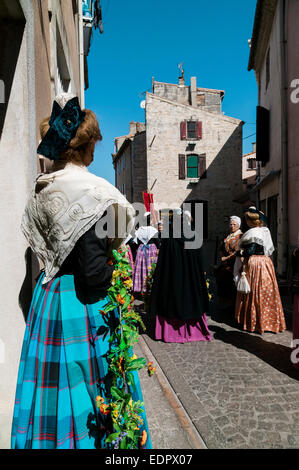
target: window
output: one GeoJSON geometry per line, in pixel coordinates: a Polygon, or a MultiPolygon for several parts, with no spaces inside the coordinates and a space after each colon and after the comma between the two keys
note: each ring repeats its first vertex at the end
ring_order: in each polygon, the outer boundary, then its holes
{"type": "Polygon", "coordinates": [[[191,155],[187,156],[187,178],[198,178],[198,156],[196,155],[191,155]]]}
{"type": "Polygon", "coordinates": [[[179,154],[178,159],[178,167],[179,179],[183,180],[187,178],[206,178],[206,154],[199,155],[195,154],[190,154],[186,156],[182,154],[179,154]]]}
{"type": "Polygon", "coordinates": [[[257,162],[255,158],[248,158],[247,161],[247,168],[248,170],[252,170],[257,168],[257,162]]]}
{"type": "Polygon", "coordinates": [[[180,124],[180,136],[181,140],[200,140],[202,137],[202,122],[200,121],[195,121],[192,120],[188,121],[182,121],[180,124]]]}
{"type": "Polygon", "coordinates": [[[188,121],[187,124],[187,137],[188,139],[192,139],[197,137],[197,123],[194,121],[188,121]]]}
{"type": "Polygon", "coordinates": [[[270,111],[262,106],[257,106],[256,131],[256,160],[261,161],[263,167],[270,159],[270,111]]]}
{"type": "Polygon", "coordinates": [[[57,67],[55,68],[56,78],[55,83],[57,94],[64,92],[72,92],[72,87],[70,74],[66,58],[62,41],[58,24],[57,22],[56,27],[56,35],[57,47],[56,51],[57,67]]]}

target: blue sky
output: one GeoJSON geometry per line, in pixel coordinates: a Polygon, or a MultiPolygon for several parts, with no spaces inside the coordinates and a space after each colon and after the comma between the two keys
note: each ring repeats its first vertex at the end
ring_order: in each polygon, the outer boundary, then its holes
{"type": "Polygon", "coordinates": [[[252,34],[256,0],[216,0],[208,2],[204,0],[101,0],[103,14],[104,34],[94,31],[88,61],[90,87],[86,92],[86,107],[95,111],[99,120],[104,141],[97,144],[95,159],[89,170],[115,184],[111,153],[114,151],[114,137],[129,133],[129,122],[133,120],[144,122],[144,110],[140,108],[140,103],[144,97],[143,93],[151,90],[152,76],[158,81],[173,83],[178,83],[179,72],[177,65],[184,61],[185,81],[189,86],[191,76],[196,76],[198,86],[225,90],[222,110],[228,115],[246,121],[243,130],[243,154],[251,151],[255,136],[245,138],[255,133],[255,112],[257,101],[257,89],[254,72],[247,72],[249,53],[248,40],[252,34]]]}

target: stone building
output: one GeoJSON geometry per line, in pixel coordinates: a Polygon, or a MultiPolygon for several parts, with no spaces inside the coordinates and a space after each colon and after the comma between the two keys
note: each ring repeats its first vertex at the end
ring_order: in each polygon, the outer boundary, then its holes
{"type": "Polygon", "coordinates": [[[257,171],[256,150],[256,143],[254,143],[252,152],[243,155],[242,162],[242,178],[243,184],[248,185],[254,184],[257,176],[257,171]]]}
{"type": "Polygon", "coordinates": [[[25,325],[25,320],[31,299],[35,276],[38,272],[37,264],[27,247],[27,243],[20,229],[21,219],[27,199],[37,173],[45,169],[45,161],[37,156],[36,149],[39,142],[39,124],[42,119],[50,114],[53,97],[62,90],[77,93],[84,107],[84,86],[87,81],[87,73],[85,52],[90,48],[84,37],[91,37],[85,29],[91,27],[90,21],[83,18],[81,0],[0,0],[0,76],[1,88],[4,93],[0,100],[0,170],[1,176],[0,189],[1,193],[0,206],[1,219],[0,242],[0,276],[1,280],[0,291],[1,305],[0,330],[0,448],[9,448],[12,415],[17,373],[25,325]]]}
{"type": "Polygon", "coordinates": [[[115,152],[113,155],[113,162],[115,170],[115,185],[126,197],[131,202],[142,202],[142,191],[145,190],[147,182],[146,173],[145,168],[146,170],[146,141],[145,124],[143,123],[131,121],[130,124],[129,133],[128,135],[115,138],[115,152]]]}
{"type": "MultiPolygon", "coordinates": [[[[179,78],[179,84],[171,84],[153,81],[152,93],[146,93],[145,108],[146,115],[145,148],[141,149],[142,159],[139,155],[143,176],[142,185],[138,192],[152,190],[156,208],[160,210],[171,207],[179,207],[185,202],[192,202],[192,209],[195,202],[202,202],[204,207],[204,232],[207,269],[214,263],[217,242],[228,229],[228,217],[233,214],[240,215],[241,206],[233,200],[242,190],[242,131],[243,121],[224,115],[221,110],[224,91],[197,87],[196,77],[192,77],[190,86],[186,85],[183,76],[179,78]]],[[[131,193],[131,186],[125,187],[127,198],[131,193]]],[[[114,165],[120,154],[121,149],[114,156],[114,165]]],[[[133,168],[136,153],[132,155],[133,168]]],[[[129,171],[127,167],[123,174],[129,171]]],[[[134,178],[128,181],[135,182],[134,178]]]]}
{"type": "Polygon", "coordinates": [[[256,197],[261,209],[267,214],[276,249],[275,260],[277,271],[281,278],[286,278],[290,273],[290,255],[293,248],[299,245],[299,220],[298,216],[299,196],[299,136],[298,132],[299,122],[299,63],[298,59],[299,37],[298,21],[299,17],[299,2],[295,0],[258,0],[256,8],[251,44],[248,70],[254,70],[258,87],[257,126],[256,147],[256,158],[261,171],[254,189],[256,197]]]}

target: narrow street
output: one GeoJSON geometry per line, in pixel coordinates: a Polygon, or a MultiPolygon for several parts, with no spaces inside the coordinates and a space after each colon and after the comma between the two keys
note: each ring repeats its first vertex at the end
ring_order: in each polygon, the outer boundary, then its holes
{"type": "MultiPolygon", "coordinates": [[[[151,352],[158,370],[165,374],[172,393],[174,392],[195,430],[203,441],[201,448],[216,449],[242,449],[299,448],[299,371],[294,370],[290,361],[290,347],[292,336],[290,329],[291,317],[288,309],[285,314],[289,330],[281,334],[266,333],[262,335],[242,332],[234,323],[233,315],[217,312],[208,317],[209,328],[213,335],[212,343],[196,342],[182,344],[166,343],[154,340],[152,328],[153,320],[144,315],[147,325],[147,334],[141,335],[151,352]]],[[[176,432],[175,411],[168,405],[163,406],[160,400],[161,389],[153,378],[141,379],[149,420],[149,426],[153,436],[153,448],[194,448],[194,440],[188,441],[188,434],[181,422],[176,422],[180,427],[176,432]],[[171,427],[168,420],[172,421],[171,427]]]]}

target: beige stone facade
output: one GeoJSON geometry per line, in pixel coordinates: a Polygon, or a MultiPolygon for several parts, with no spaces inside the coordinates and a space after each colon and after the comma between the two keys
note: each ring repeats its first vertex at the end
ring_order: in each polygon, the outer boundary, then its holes
{"type": "Polygon", "coordinates": [[[131,202],[142,202],[142,192],[145,191],[147,182],[146,169],[146,141],[145,124],[143,123],[131,121],[130,126],[130,131],[128,135],[115,138],[115,152],[113,155],[113,163],[115,171],[115,185],[119,190],[131,202]]]}
{"type": "MultiPolygon", "coordinates": [[[[146,114],[145,148],[140,150],[143,156],[140,160],[143,166],[139,171],[143,174],[142,191],[151,190],[154,196],[155,206],[158,210],[171,207],[181,207],[184,202],[203,202],[205,209],[204,224],[207,269],[213,264],[217,241],[227,232],[229,215],[242,215],[242,207],[233,200],[242,190],[242,121],[225,115],[220,111],[224,94],[223,90],[213,90],[196,87],[196,77],[192,77],[190,87],[181,80],[178,85],[153,81],[153,93],[147,93],[145,106],[146,114]],[[200,129],[200,134],[188,133],[182,139],[181,126],[188,126],[189,121],[194,127],[200,129]],[[204,162],[192,169],[188,166],[191,161],[193,156],[193,161],[204,162]],[[180,157],[184,163],[184,179],[180,173],[180,157]]],[[[133,178],[133,186],[141,184],[133,178]]],[[[130,188],[127,188],[126,195],[130,195],[130,188]]]]}
{"type": "Polygon", "coordinates": [[[267,161],[261,164],[261,173],[256,186],[256,196],[262,210],[267,214],[276,249],[274,260],[276,264],[278,274],[285,278],[290,275],[290,257],[292,249],[299,244],[299,221],[298,217],[299,193],[298,185],[299,171],[299,140],[298,136],[299,114],[299,99],[295,98],[299,88],[299,66],[298,57],[299,31],[298,27],[299,7],[297,0],[290,0],[286,2],[282,0],[258,0],[256,10],[248,70],[254,69],[258,86],[258,104],[269,113],[269,134],[266,125],[257,140],[257,156],[260,148],[265,149],[265,138],[269,139],[267,150],[269,157],[267,161]]]}

